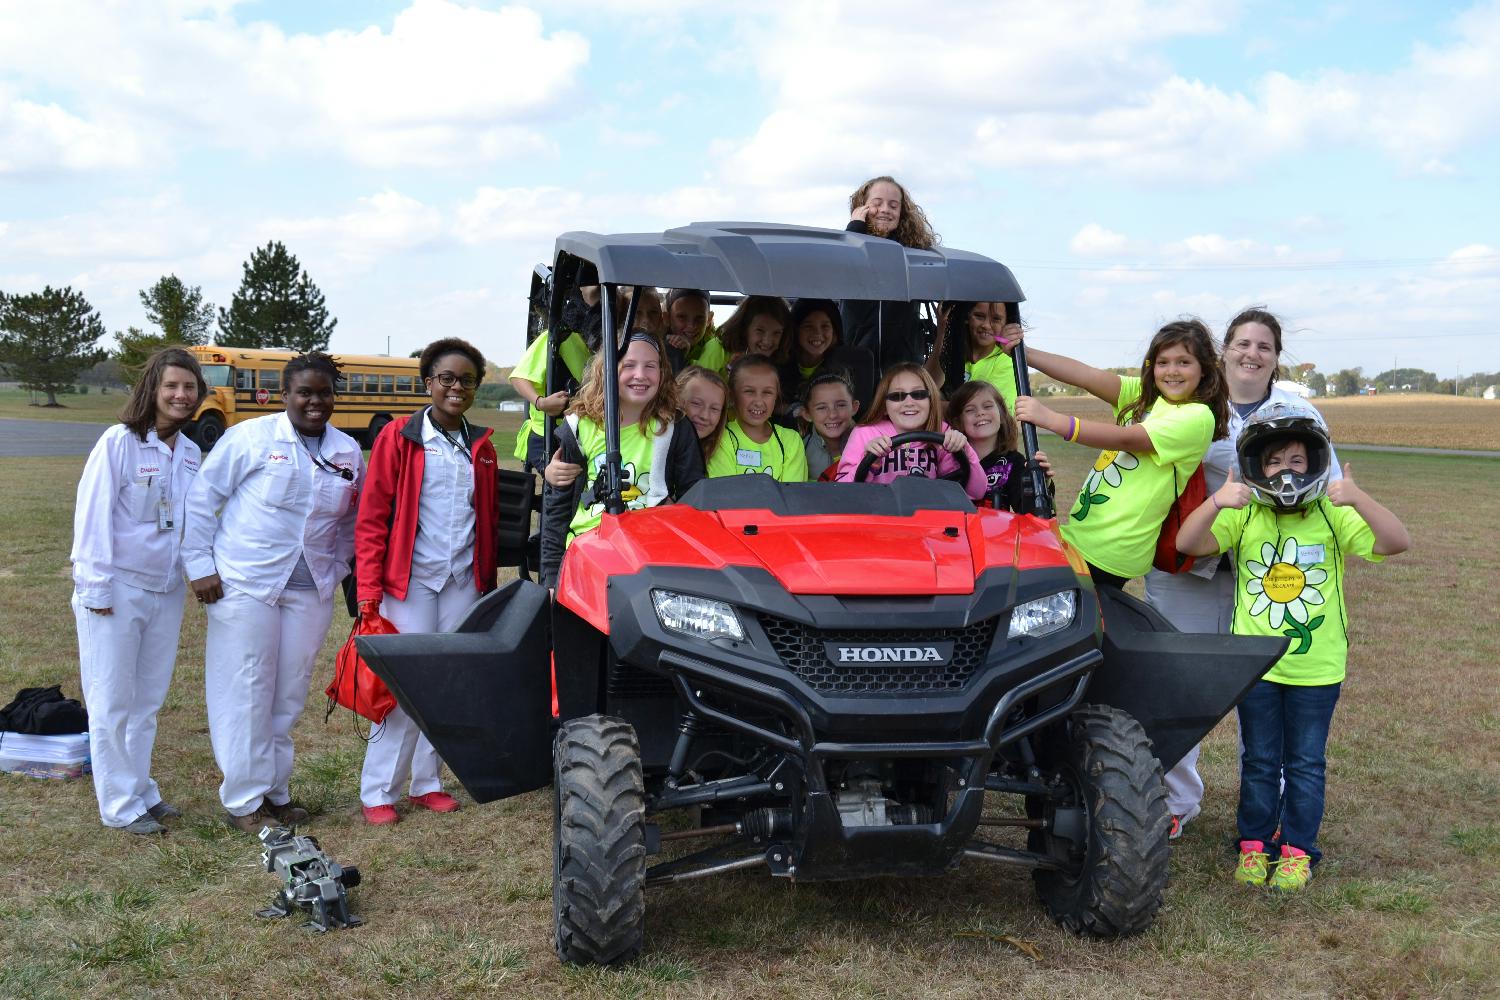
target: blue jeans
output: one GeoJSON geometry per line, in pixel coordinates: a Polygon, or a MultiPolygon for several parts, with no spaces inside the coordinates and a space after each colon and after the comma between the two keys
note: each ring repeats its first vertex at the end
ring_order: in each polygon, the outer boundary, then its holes
{"type": "Polygon", "coordinates": [[[1239,705],[1238,712],[1243,749],[1239,805],[1237,817],[1239,839],[1261,841],[1271,845],[1279,824],[1279,845],[1288,845],[1305,851],[1316,865],[1321,856],[1316,840],[1324,813],[1327,739],[1341,685],[1295,686],[1260,680],[1239,705]]]}

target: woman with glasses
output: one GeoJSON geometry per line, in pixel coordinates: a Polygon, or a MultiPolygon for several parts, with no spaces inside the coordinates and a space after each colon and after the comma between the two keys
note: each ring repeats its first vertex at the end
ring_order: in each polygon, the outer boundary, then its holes
{"type": "Polygon", "coordinates": [[[290,730],[304,707],[313,664],[331,622],[334,590],[349,572],[354,540],[354,507],[364,467],[360,445],[330,423],[340,372],[329,355],[311,352],[288,361],[282,375],[285,412],[248,420],[229,429],[207,457],[186,498],[183,555],[191,589],[207,610],[205,680],[211,744],[223,778],[219,793],[231,826],[254,835],[267,823],[289,825],[307,821],[308,811],[291,803],[289,783],[294,758],[290,730]]]}
{"type": "MultiPolygon", "coordinates": [[[[465,418],[486,369],[481,351],[462,339],[443,338],[425,347],[418,368],[432,402],[420,412],[389,423],[374,443],[355,528],[357,595],[362,615],[376,608],[403,633],[453,632],[475,599],[496,587],[497,465],[490,429],[471,424],[465,418]]],[[[440,787],[438,755],[407,714],[398,706],[388,715],[368,744],[361,779],[363,814],[371,825],[388,825],[400,821],[395,806],[405,786],[410,806],[440,813],[456,811],[460,803],[440,787]]]]}

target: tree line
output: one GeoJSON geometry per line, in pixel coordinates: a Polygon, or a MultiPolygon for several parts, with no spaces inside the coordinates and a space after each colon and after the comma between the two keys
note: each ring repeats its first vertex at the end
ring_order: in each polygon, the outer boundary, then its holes
{"type": "Polygon", "coordinates": [[[112,355],[120,364],[125,382],[132,382],[151,353],[166,345],[199,345],[209,343],[210,329],[217,318],[218,332],[214,342],[222,346],[258,349],[325,350],[338,320],[330,316],[323,295],[293,254],[279,241],[272,241],[254,251],[243,266],[242,281],[227,310],[205,300],[200,286],[187,284],[171,273],[139,293],[152,332],[133,326],[115,334],[113,350],[98,344],[106,335],[105,325],[82,292],[66,287],[19,294],[0,293],[0,374],[16,380],[23,389],[46,394],[46,406],[58,406],[57,393],[70,391],[80,374],[112,355]]]}

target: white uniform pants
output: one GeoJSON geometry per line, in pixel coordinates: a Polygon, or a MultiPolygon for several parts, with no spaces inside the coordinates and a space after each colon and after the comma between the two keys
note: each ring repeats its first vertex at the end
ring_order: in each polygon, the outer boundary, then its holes
{"type": "MultiPolygon", "coordinates": [[[[394,805],[400,797],[402,785],[409,781],[409,796],[420,796],[442,789],[439,777],[440,758],[413,720],[397,705],[373,734],[368,744],[361,777],[361,801],[364,806],[394,805]]],[[[450,576],[440,592],[412,580],[405,601],[387,595],[382,599],[381,613],[402,633],[418,634],[453,631],[478,597],[472,584],[461,583],[450,576]]]]}
{"type": "Polygon", "coordinates": [[[283,590],[275,605],[268,605],[225,584],[223,598],[206,607],[208,619],[205,664],[206,697],[212,748],[224,779],[219,793],[226,812],[239,817],[253,812],[267,799],[278,806],[290,800],[289,783],[293,761],[291,730],[304,707],[314,662],[331,623],[332,601],[320,599],[317,590],[283,590]]]}
{"type": "MultiPolygon", "coordinates": [[[[1145,578],[1147,602],[1181,632],[1203,634],[1228,634],[1231,630],[1234,596],[1234,575],[1231,569],[1222,567],[1208,580],[1189,573],[1169,574],[1152,569],[1145,578]]],[[[1196,768],[1201,746],[1195,746],[1165,776],[1169,812],[1185,823],[1199,814],[1205,786],[1196,768]]]]}
{"type": "Polygon", "coordinates": [[[116,580],[112,585],[112,615],[98,615],[81,606],[75,594],[72,602],[79,643],[81,687],[88,712],[93,779],[102,822],[109,827],[124,827],[143,815],[163,798],[150,772],[159,709],[164,702],[174,667],[184,609],[185,585],[182,581],[165,593],[148,591],[116,580]]]}

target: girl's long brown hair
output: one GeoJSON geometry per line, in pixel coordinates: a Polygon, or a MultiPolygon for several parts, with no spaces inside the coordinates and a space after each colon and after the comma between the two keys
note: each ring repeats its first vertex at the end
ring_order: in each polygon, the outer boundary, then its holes
{"type": "Polygon", "coordinates": [[[789,356],[794,333],[791,327],[791,310],[784,299],[777,296],[752,295],[745,298],[730,317],[718,328],[718,335],[725,349],[731,356],[742,355],[748,351],[748,327],[755,318],[762,315],[769,316],[782,325],[783,334],[776,351],[770,358],[778,365],[785,364],[789,356]]]}
{"type": "Polygon", "coordinates": [[[1203,322],[1195,318],[1185,318],[1165,325],[1156,333],[1148,347],[1141,369],[1142,390],[1140,396],[1120,413],[1118,420],[1121,425],[1142,422],[1161,395],[1150,370],[1159,353],[1168,347],[1182,345],[1199,361],[1203,375],[1192,399],[1207,406],[1214,415],[1215,427],[1212,441],[1227,438],[1228,414],[1228,389],[1211,332],[1203,322]]]}
{"type": "Polygon", "coordinates": [[[871,425],[887,420],[885,398],[896,376],[902,374],[912,374],[917,376],[928,393],[929,413],[924,430],[941,433],[944,421],[936,382],[924,367],[912,362],[903,362],[892,365],[884,374],[875,391],[871,411],[860,424],[871,425]]]}
{"type": "MultiPolygon", "coordinates": [[[[643,409],[638,425],[643,433],[649,436],[654,433],[653,422],[665,427],[677,418],[678,412],[676,385],[671,375],[671,367],[662,342],[653,335],[642,332],[627,337],[620,353],[621,359],[631,345],[638,342],[650,344],[657,352],[660,363],[660,382],[656,398],[643,409]]],[[[603,357],[602,351],[592,357],[587,367],[583,385],[567,413],[586,417],[602,425],[605,419],[603,357]]]]}
{"type": "Polygon", "coordinates": [[[902,196],[902,211],[896,227],[886,237],[909,248],[931,249],[937,245],[940,239],[933,229],[923,209],[912,200],[908,191],[891,176],[881,175],[868,180],[858,187],[850,197],[849,209],[851,213],[867,201],[870,188],[876,183],[885,182],[894,185],[902,196]]]}
{"type": "Polygon", "coordinates": [[[987,392],[992,395],[996,402],[1000,424],[995,447],[1002,452],[1019,451],[1019,425],[1011,414],[1003,397],[997,388],[989,382],[981,380],[971,380],[960,387],[949,400],[947,406],[947,422],[952,427],[960,429],[964,409],[975,397],[987,392]]]}
{"type": "Polygon", "coordinates": [[[718,387],[725,396],[717,426],[709,436],[700,440],[700,445],[706,462],[716,449],[726,427],[731,407],[731,402],[728,386],[718,373],[698,365],[689,365],[675,378],[675,388],[679,404],[690,382],[697,378],[718,387]]]}
{"type": "Polygon", "coordinates": [[[198,360],[186,349],[179,347],[165,347],[153,353],[147,361],[120,415],[120,421],[143,441],[148,431],[155,427],[157,414],[156,401],[166,367],[179,367],[192,373],[198,385],[198,401],[200,405],[209,393],[198,360]]]}

